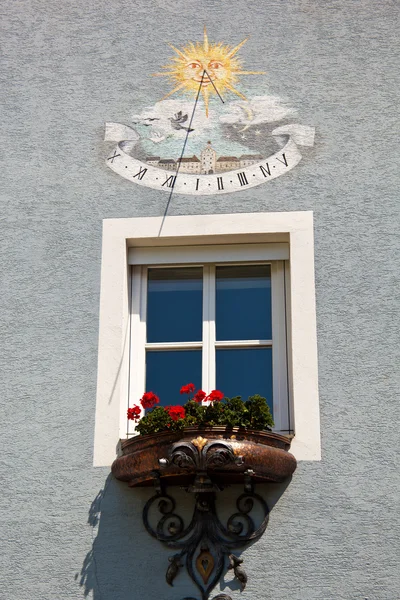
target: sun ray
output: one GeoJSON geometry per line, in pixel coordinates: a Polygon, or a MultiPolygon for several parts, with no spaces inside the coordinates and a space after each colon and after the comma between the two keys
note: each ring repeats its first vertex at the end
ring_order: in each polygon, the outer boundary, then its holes
{"type": "Polygon", "coordinates": [[[203,86],[201,90],[204,102],[205,108],[206,117],[208,118],[209,114],[209,89],[203,86]]]}
{"type": "Polygon", "coordinates": [[[235,47],[227,54],[227,58],[232,58],[239,50],[248,40],[250,38],[246,38],[235,47]]]}
{"type": "Polygon", "coordinates": [[[186,82],[183,82],[178,85],[172,90],[163,97],[162,100],[164,100],[181,89],[187,86],[186,82]]]}
{"type": "Polygon", "coordinates": [[[207,33],[205,25],[204,27],[204,45],[203,43],[204,50],[207,54],[209,51],[209,46],[207,33]]]}
{"type": "Polygon", "coordinates": [[[170,77],[174,75],[175,73],[175,71],[168,71],[164,73],[154,73],[150,75],[153,77],[170,77]]]}
{"type": "Polygon", "coordinates": [[[183,53],[172,45],[173,44],[169,43],[168,44],[180,57],[186,61],[188,60],[188,57],[183,53]]]}
{"type": "Polygon", "coordinates": [[[245,100],[247,100],[246,96],[245,96],[237,90],[230,84],[226,82],[225,83],[225,87],[227,88],[235,94],[241,98],[245,100]]]}
{"type": "Polygon", "coordinates": [[[264,75],[267,73],[264,71],[252,71],[236,70],[238,71],[233,71],[234,74],[247,75],[264,75]]]}

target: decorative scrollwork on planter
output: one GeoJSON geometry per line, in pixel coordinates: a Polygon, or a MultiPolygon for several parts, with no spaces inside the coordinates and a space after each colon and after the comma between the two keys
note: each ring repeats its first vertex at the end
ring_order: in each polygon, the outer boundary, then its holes
{"type": "Polygon", "coordinates": [[[208,440],[200,436],[190,442],[181,441],[173,445],[170,454],[170,462],[183,469],[193,467],[194,464],[199,471],[207,471],[208,467],[219,468],[224,468],[228,463],[242,464],[242,457],[236,457],[230,444],[222,441],[216,441],[208,442],[208,440]]]}
{"type": "MultiPolygon", "coordinates": [[[[202,600],[207,600],[226,567],[232,569],[243,590],[247,582],[247,575],[242,565],[243,560],[232,552],[246,545],[260,537],[265,530],[269,517],[269,509],[264,499],[253,491],[252,471],[245,472],[245,489],[236,502],[237,511],[229,517],[225,527],[218,517],[215,506],[216,492],[220,489],[208,478],[207,469],[212,463],[213,468],[224,467],[228,464],[241,464],[241,457],[235,456],[232,447],[224,441],[209,442],[202,437],[190,442],[179,442],[173,445],[168,459],[160,461],[160,466],[172,463],[181,470],[196,465],[196,476],[193,484],[186,491],[195,493],[195,506],[191,522],[185,527],[183,520],[175,511],[175,500],[164,492],[159,474],[155,474],[155,482],[156,494],[146,502],[143,513],[144,524],[149,534],[177,552],[169,558],[169,564],[166,574],[166,581],[171,586],[180,569],[185,565],[189,575],[200,591],[202,600]],[[261,523],[257,528],[250,514],[256,503],[261,507],[263,515],[261,523]],[[155,508],[162,514],[154,528],[150,523],[149,513],[155,508]]],[[[231,600],[230,596],[220,593],[212,600],[231,600]]],[[[183,600],[195,600],[190,597],[183,600]]]]}
{"type": "Polygon", "coordinates": [[[171,449],[169,459],[161,459],[159,462],[161,469],[171,464],[183,470],[192,470],[194,466],[196,472],[196,476],[193,485],[186,490],[193,493],[199,493],[212,490],[216,491],[220,488],[213,484],[207,474],[209,467],[214,470],[222,469],[230,464],[239,466],[243,464],[243,460],[241,456],[236,456],[230,444],[223,441],[216,441],[208,442],[208,440],[200,436],[190,442],[181,441],[173,445],[171,449]]]}

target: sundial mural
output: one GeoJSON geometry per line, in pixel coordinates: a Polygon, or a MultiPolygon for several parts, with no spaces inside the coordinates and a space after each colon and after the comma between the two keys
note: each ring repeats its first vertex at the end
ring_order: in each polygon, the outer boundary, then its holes
{"type": "Polygon", "coordinates": [[[106,164],[121,176],[140,185],[170,192],[188,194],[216,194],[233,192],[262,184],[291,170],[302,158],[299,146],[313,146],[314,129],[289,122],[297,113],[278,97],[265,93],[265,72],[245,69],[240,58],[240,51],[247,39],[234,46],[209,41],[205,28],[202,42],[190,42],[179,48],[169,44],[174,54],[160,72],[152,74],[160,89],[160,101],[150,106],[139,107],[132,116],[131,124],[106,123],[105,140],[119,143],[107,156],[106,164]],[[244,78],[252,78],[254,94],[245,96],[240,87],[244,78]]]}

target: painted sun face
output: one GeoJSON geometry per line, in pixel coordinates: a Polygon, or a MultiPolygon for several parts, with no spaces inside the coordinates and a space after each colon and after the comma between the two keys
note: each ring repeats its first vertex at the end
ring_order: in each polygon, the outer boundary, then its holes
{"type": "Polygon", "coordinates": [[[208,118],[209,95],[222,95],[227,92],[232,92],[246,101],[246,97],[242,93],[235,89],[234,85],[239,81],[239,75],[251,75],[264,74],[264,72],[252,71],[243,71],[240,61],[235,55],[248,39],[246,39],[233,48],[221,43],[209,43],[206,30],[204,28],[204,38],[203,43],[190,43],[180,50],[169,44],[172,49],[176,52],[177,56],[173,58],[171,63],[163,67],[166,72],[154,74],[155,76],[168,77],[175,86],[163,99],[179,91],[189,92],[196,96],[200,91],[204,101],[206,114],[208,118]]]}
{"type": "Polygon", "coordinates": [[[216,82],[222,80],[226,80],[227,74],[227,68],[222,60],[202,60],[204,61],[196,60],[187,63],[184,73],[185,80],[188,82],[193,81],[197,84],[201,83],[205,87],[212,85],[212,82],[216,82]]]}

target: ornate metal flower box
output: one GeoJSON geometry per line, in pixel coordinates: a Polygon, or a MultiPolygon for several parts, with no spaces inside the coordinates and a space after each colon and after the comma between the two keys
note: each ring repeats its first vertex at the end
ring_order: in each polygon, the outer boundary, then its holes
{"type": "Polygon", "coordinates": [[[192,483],[195,476],[199,476],[199,471],[205,471],[213,482],[223,485],[243,482],[245,472],[251,469],[254,482],[281,482],[293,473],[296,467],[296,460],[288,451],[290,447],[290,438],[270,432],[243,430],[235,428],[229,430],[222,427],[188,428],[182,431],[173,433],[167,432],[135,437],[121,442],[120,456],[113,462],[112,471],[116,478],[127,482],[132,486],[152,485],[157,472],[161,477],[166,485],[187,485],[192,483]]]}
{"type": "MultiPolygon", "coordinates": [[[[254,492],[254,482],[282,482],[292,474],[296,467],[296,460],[289,452],[290,438],[269,432],[214,427],[201,429],[190,428],[174,433],[166,432],[134,438],[120,442],[120,455],[112,464],[112,471],[116,478],[127,482],[131,487],[155,485],[155,494],[147,502],[143,511],[143,522],[149,534],[176,552],[170,557],[166,577],[167,583],[171,586],[181,567],[185,566],[190,576],[200,591],[202,600],[207,600],[226,567],[232,569],[243,590],[248,578],[242,566],[243,559],[233,552],[257,539],[263,534],[269,520],[269,509],[264,499],[254,492]],[[236,500],[236,509],[224,525],[219,518],[216,509],[216,493],[228,484],[244,482],[244,490],[236,500]],[[165,485],[181,485],[196,498],[191,523],[185,524],[175,509],[175,501],[165,490],[165,485]],[[261,522],[256,525],[251,514],[256,504],[261,510],[261,522]],[[151,517],[158,508],[158,522],[153,526],[151,517]]],[[[224,593],[216,595],[213,600],[231,600],[230,596],[224,593]]]]}

